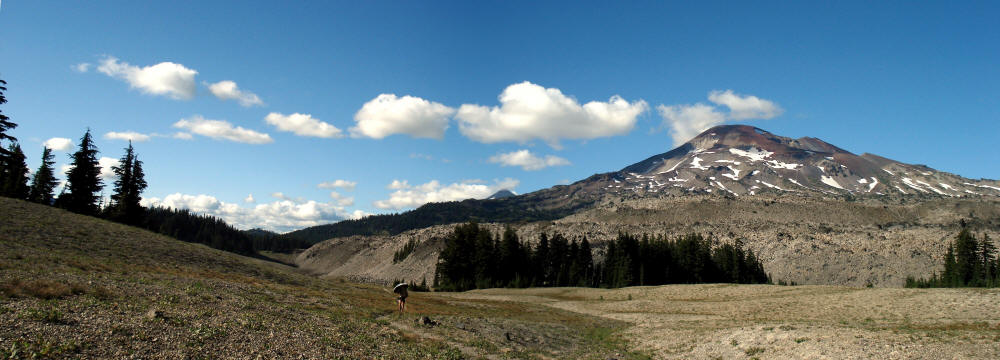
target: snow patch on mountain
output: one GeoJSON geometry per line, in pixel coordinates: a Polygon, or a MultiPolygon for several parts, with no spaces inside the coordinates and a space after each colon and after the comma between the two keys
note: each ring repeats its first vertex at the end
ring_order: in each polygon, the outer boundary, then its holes
{"type": "Polygon", "coordinates": [[[751,151],[746,151],[734,148],[730,148],[729,152],[735,155],[746,157],[752,161],[761,161],[769,157],[775,153],[768,151],[760,149],[754,147],[749,150],[751,151]]]}
{"type": "Polygon", "coordinates": [[[821,176],[821,182],[832,187],[834,187],[840,189],[845,190],[833,177],[829,177],[829,176],[825,175],[821,176]]]}

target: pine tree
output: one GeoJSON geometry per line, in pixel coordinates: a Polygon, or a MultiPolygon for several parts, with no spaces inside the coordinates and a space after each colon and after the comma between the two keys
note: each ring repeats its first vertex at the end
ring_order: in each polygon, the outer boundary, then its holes
{"type": "Polygon", "coordinates": [[[980,245],[982,266],[982,280],[985,286],[995,286],[994,283],[997,276],[998,269],[996,267],[995,257],[996,255],[996,249],[993,243],[987,234],[983,234],[983,238],[980,245]]]}
{"type": "Polygon", "coordinates": [[[29,193],[28,200],[48,205],[52,204],[54,188],[58,185],[58,181],[54,175],[54,156],[48,147],[44,147],[41,164],[33,177],[29,193]]]}
{"type": "Polygon", "coordinates": [[[27,199],[29,190],[28,185],[28,176],[29,170],[25,161],[25,155],[16,141],[11,143],[7,150],[8,154],[5,159],[5,165],[3,168],[3,173],[0,174],[3,178],[3,186],[0,192],[3,196],[20,199],[27,199]]]}
{"type": "MultiPolygon", "coordinates": [[[[4,167],[7,161],[8,157],[12,155],[11,151],[3,148],[2,144],[4,140],[12,142],[17,142],[16,138],[8,134],[7,131],[15,128],[19,125],[10,121],[10,118],[0,111],[0,168],[4,167]]],[[[7,91],[6,84],[8,83],[0,78],[0,105],[4,104],[8,101],[3,93],[7,91]]],[[[0,181],[4,181],[1,178],[0,181]]]]}
{"type": "Polygon", "coordinates": [[[548,278],[548,268],[547,266],[550,255],[549,242],[548,237],[546,233],[540,233],[539,242],[534,253],[532,262],[535,269],[534,274],[534,286],[551,286],[546,282],[548,278]]]}
{"type": "Polygon", "coordinates": [[[955,241],[955,251],[956,271],[958,279],[957,286],[977,286],[977,283],[980,278],[980,268],[981,262],[979,258],[978,244],[974,236],[970,233],[968,229],[963,228],[960,232],[955,241]]]}
{"type": "Polygon", "coordinates": [[[116,174],[117,179],[114,183],[113,193],[111,197],[112,204],[109,208],[110,217],[117,221],[128,224],[138,224],[143,216],[143,209],[141,205],[141,194],[147,186],[141,166],[141,162],[134,153],[134,149],[130,141],[125,153],[119,161],[118,165],[112,167],[112,171],[116,174]]]}
{"type": "Polygon", "coordinates": [[[63,196],[68,196],[68,199],[60,201],[68,210],[82,214],[93,215],[98,214],[98,198],[103,186],[100,176],[101,169],[97,157],[98,151],[93,142],[89,128],[81,139],[79,150],[72,155],[71,167],[67,174],[67,184],[68,192],[63,196]]]}
{"type": "Polygon", "coordinates": [[[577,262],[580,266],[581,272],[579,276],[579,281],[578,286],[596,286],[593,281],[594,273],[594,268],[592,250],[588,239],[584,236],[580,244],[579,251],[577,255],[577,262]]]}

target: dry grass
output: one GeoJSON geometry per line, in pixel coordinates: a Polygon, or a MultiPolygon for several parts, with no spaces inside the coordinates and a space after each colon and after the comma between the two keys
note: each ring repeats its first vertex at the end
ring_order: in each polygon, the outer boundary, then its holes
{"type": "Polygon", "coordinates": [[[625,288],[615,290],[570,288],[513,290],[483,290],[454,295],[461,298],[487,299],[533,303],[630,323],[627,335],[635,349],[652,350],[658,358],[742,358],[755,356],[773,358],[995,358],[1000,357],[1000,290],[972,289],[873,289],[830,286],[794,286],[707,284],[625,288]]]}
{"type": "Polygon", "coordinates": [[[393,359],[506,358],[601,358],[628,353],[618,335],[620,323],[539,305],[488,300],[456,300],[448,295],[417,293],[410,297],[410,311],[405,317],[394,314],[394,297],[379,286],[318,279],[281,264],[244,257],[35,204],[0,198],[0,277],[0,358],[36,357],[61,358],[233,358],[380,358],[393,359]],[[411,326],[415,316],[428,315],[441,324],[432,328],[411,326]],[[605,337],[593,345],[585,334],[598,329],[605,337]]]}

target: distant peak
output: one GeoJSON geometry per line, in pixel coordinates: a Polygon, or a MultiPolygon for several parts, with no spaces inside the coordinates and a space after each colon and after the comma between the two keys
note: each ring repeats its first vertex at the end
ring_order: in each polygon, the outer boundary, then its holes
{"type": "Polygon", "coordinates": [[[487,198],[488,199],[494,199],[492,200],[516,196],[516,194],[506,189],[502,189],[487,198]]]}

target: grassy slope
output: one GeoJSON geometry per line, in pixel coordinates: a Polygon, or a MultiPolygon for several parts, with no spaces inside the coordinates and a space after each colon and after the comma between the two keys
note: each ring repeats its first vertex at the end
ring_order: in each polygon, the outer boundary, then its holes
{"type": "Polygon", "coordinates": [[[38,354],[52,357],[122,358],[131,356],[165,358],[295,357],[318,358],[404,358],[513,357],[604,358],[623,351],[625,344],[614,334],[622,323],[526,303],[457,298],[449,294],[412,294],[410,315],[393,315],[394,300],[386,290],[367,285],[317,279],[296,272],[293,268],[186,243],[146,231],[25,202],[0,197],[0,339],[0,358],[38,354]],[[441,322],[433,328],[414,325],[411,321],[421,314],[441,322]]]}

